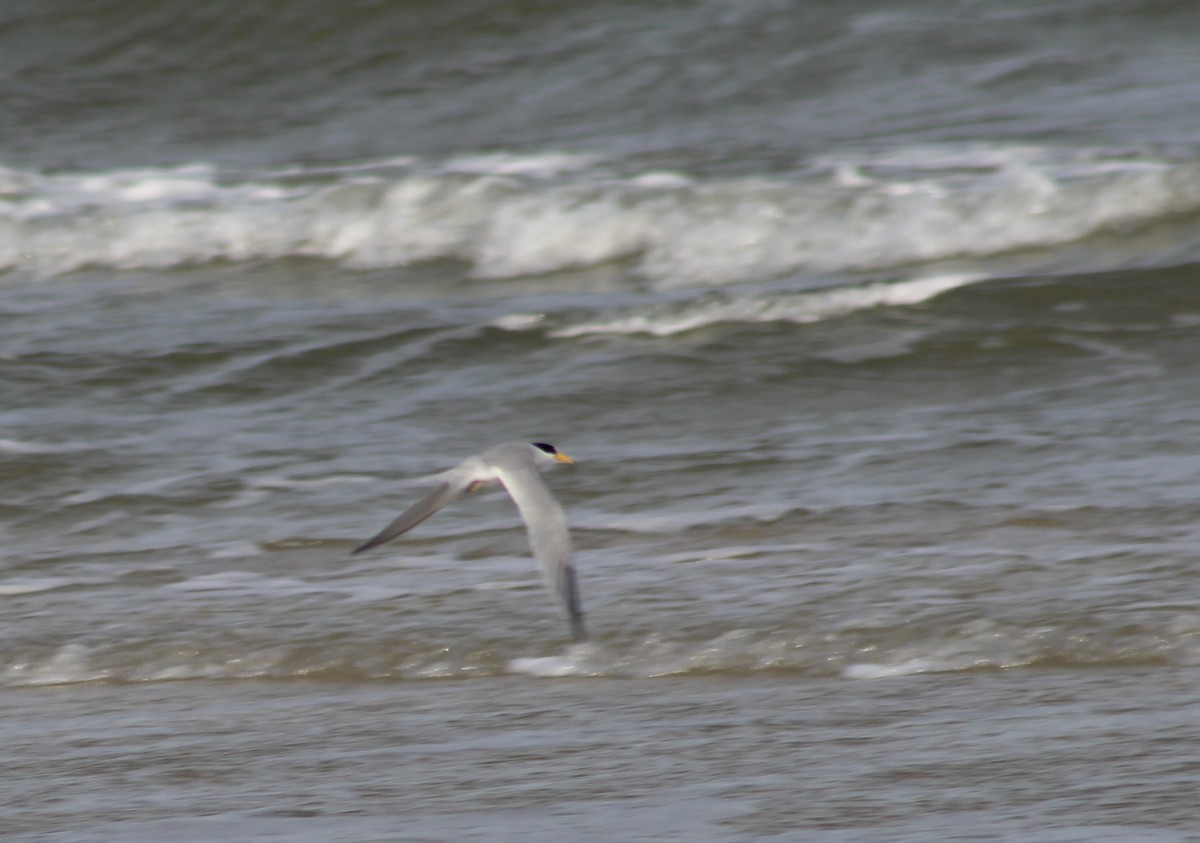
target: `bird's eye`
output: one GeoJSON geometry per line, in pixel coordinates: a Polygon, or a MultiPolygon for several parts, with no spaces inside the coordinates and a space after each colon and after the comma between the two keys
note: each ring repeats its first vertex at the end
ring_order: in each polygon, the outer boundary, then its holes
{"type": "Polygon", "coordinates": [[[532,445],[548,454],[556,454],[557,450],[552,444],[536,442],[532,445]]]}

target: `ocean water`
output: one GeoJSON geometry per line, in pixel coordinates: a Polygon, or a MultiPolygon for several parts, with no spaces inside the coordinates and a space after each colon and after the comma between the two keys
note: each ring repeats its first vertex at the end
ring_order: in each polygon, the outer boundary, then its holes
{"type": "Polygon", "coordinates": [[[1200,146],[1195,117],[1200,98],[1199,8],[1184,2],[907,0],[891,4],[712,0],[695,3],[317,2],[208,3],[41,0],[0,9],[0,471],[1,840],[65,843],[177,841],[1051,841],[1195,841],[1200,700],[1200,146]],[[578,462],[545,473],[571,522],[592,642],[576,646],[540,582],[513,505],[498,491],[463,498],[398,541],[357,557],[348,553],[424,492],[428,476],[491,444],[513,438],[553,442],[578,462]]]}

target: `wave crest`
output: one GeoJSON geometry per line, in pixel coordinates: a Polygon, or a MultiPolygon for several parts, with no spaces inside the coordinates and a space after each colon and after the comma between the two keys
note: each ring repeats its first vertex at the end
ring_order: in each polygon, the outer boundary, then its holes
{"type": "Polygon", "coordinates": [[[1063,245],[1097,234],[1146,226],[1160,219],[1200,211],[1200,163],[1023,149],[982,150],[818,160],[802,174],[701,181],[670,173],[619,176],[587,156],[478,156],[437,163],[403,159],[337,168],[292,170],[231,179],[208,166],[51,175],[7,170],[0,173],[0,267],[52,275],[87,267],[160,268],[209,262],[315,257],[361,268],[391,267],[439,259],[462,260],[479,279],[543,274],[620,261],[659,288],[728,284],[807,272],[857,271],[1063,245]]]}
{"type": "Polygon", "coordinates": [[[327,640],[131,640],[101,644],[69,643],[56,648],[13,648],[0,666],[0,686],[12,687],[90,682],[147,682],[187,680],[304,679],[334,682],[413,681],[448,678],[467,679],[512,674],[543,678],[570,677],[644,678],[689,675],[743,675],[764,672],[863,679],[964,671],[1017,669],[1035,666],[1059,669],[1200,663],[1197,630],[1200,624],[1194,612],[1180,610],[1137,624],[1118,615],[1101,622],[1092,616],[1026,626],[983,619],[941,626],[825,630],[737,629],[700,635],[628,633],[562,649],[536,648],[514,641],[465,640],[456,644],[412,638],[372,641],[368,648],[360,637],[341,634],[327,640]]]}

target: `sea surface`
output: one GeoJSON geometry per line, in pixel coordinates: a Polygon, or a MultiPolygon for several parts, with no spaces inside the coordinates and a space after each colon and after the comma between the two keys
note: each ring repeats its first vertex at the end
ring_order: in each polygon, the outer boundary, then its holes
{"type": "Polygon", "coordinates": [[[0,9],[0,837],[42,843],[682,841],[1173,843],[1200,838],[1200,4],[1175,0],[541,2],[14,0],[0,9]],[[552,442],[577,461],[544,474],[569,516],[592,641],[576,646],[538,576],[515,508],[500,490],[465,497],[397,541],[364,555],[349,552],[424,493],[429,476],[508,439],[552,442]]]}

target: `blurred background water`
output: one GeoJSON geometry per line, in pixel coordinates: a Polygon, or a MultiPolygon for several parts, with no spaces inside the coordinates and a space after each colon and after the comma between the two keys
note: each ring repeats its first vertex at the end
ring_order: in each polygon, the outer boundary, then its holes
{"type": "Polygon", "coordinates": [[[1170,841],[1194,839],[1200,612],[1197,607],[1200,144],[1199,8],[1184,2],[697,2],[161,2],[37,0],[0,8],[0,635],[6,774],[0,788],[0,835],[17,841],[933,840],[1170,841]],[[593,643],[575,649],[539,580],[512,504],[499,492],[459,502],[396,543],[354,559],[347,553],[423,492],[420,478],[512,437],[553,442],[579,462],[545,475],[570,516],[593,643]]]}

